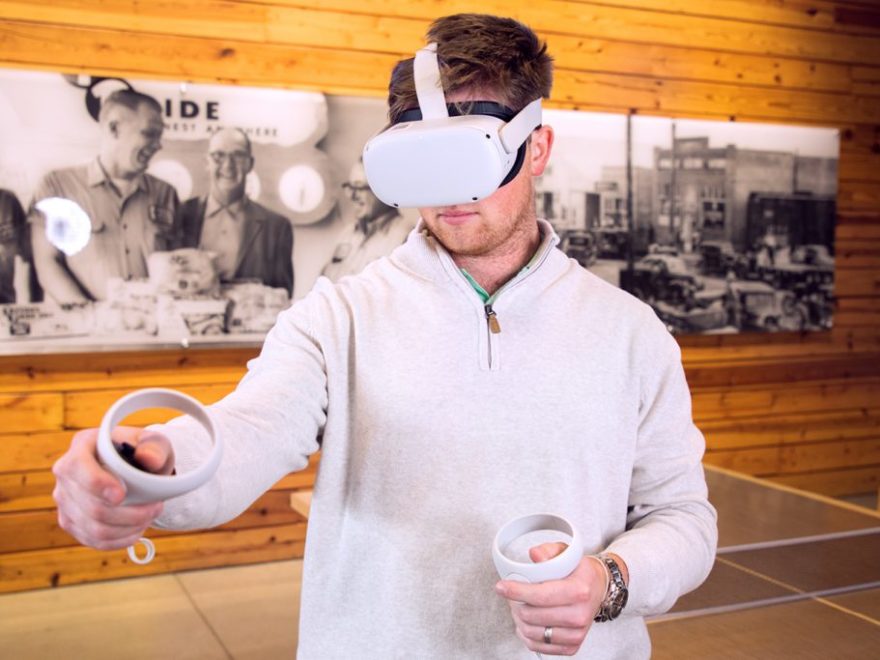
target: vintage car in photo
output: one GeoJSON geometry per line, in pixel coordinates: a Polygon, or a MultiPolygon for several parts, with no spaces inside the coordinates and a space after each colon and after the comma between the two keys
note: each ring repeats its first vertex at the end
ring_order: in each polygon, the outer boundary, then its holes
{"type": "Polygon", "coordinates": [[[700,257],[699,268],[701,273],[705,275],[725,276],[730,271],[736,268],[738,256],[731,242],[727,241],[703,241],[700,245],[700,257]]]}
{"type": "Polygon", "coordinates": [[[675,246],[663,244],[653,243],[648,246],[648,254],[654,255],[655,254],[664,254],[674,256],[678,256],[679,252],[675,246]]]}
{"type": "Polygon", "coordinates": [[[816,244],[806,244],[795,247],[791,252],[790,259],[793,263],[815,266],[823,270],[828,269],[834,270],[834,257],[830,255],[828,247],[824,245],[816,244]]]}
{"type": "Polygon", "coordinates": [[[586,230],[564,230],[560,236],[560,249],[568,256],[576,260],[579,264],[585,268],[589,267],[595,263],[597,255],[597,243],[593,234],[586,230]]]}
{"type": "Polygon", "coordinates": [[[627,254],[627,248],[629,244],[630,234],[628,230],[621,227],[601,227],[594,230],[597,242],[598,257],[605,259],[625,259],[627,254]]]}
{"type": "Polygon", "coordinates": [[[661,301],[657,301],[652,304],[655,312],[673,334],[688,333],[717,333],[736,330],[727,324],[728,313],[724,306],[724,300],[722,296],[714,294],[705,295],[699,294],[696,300],[696,306],[688,307],[670,305],[661,301]]]}
{"type": "Polygon", "coordinates": [[[760,279],[770,284],[775,288],[785,289],[802,293],[807,293],[824,286],[833,285],[834,268],[824,268],[800,263],[788,262],[762,267],[760,279]]]}
{"type": "Polygon", "coordinates": [[[674,306],[693,307],[698,305],[696,298],[703,285],[697,278],[690,274],[682,257],[664,254],[649,254],[635,263],[631,271],[625,270],[621,272],[621,283],[624,288],[643,300],[650,303],[661,301],[674,306]]]}
{"type": "Polygon", "coordinates": [[[744,330],[777,331],[784,330],[795,331],[804,329],[807,322],[807,311],[792,292],[776,289],[766,282],[748,281],[733,281],[728,283],[725,299],[729,324],[744,330]]]}
{"type": "Polygon", "coordinates": [[[834,277],[834,259],[825,245],[807,244],[794,247],[789,250],[780,251],[771,262],[758,259],[756,251],[749,251],[745,254],[736,256],[733,269],[738,279],[764,281],[777,288],[793,290],[798,287],[807,288],[832,285],[834,277]]]}

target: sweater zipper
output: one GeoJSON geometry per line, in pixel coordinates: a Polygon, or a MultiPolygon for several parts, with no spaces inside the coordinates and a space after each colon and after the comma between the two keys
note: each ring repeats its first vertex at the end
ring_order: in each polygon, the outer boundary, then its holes
{"type": "Polygon", "coordinates": [[[491,371],[493,367],[493,349],[497,340],[493,341],[493,335],[497,335],[501,333],[501,326],[493,306],[494,301],[496,301],[500,294],[519,285],[524,280],[541,266],[547,259],[553,248],[552,244],[544,250],[535,263],[531,264],[527,272],[516,277],[507,283],[492,295],[483,305],[487,326],[487,335],[488,367],[491,371]]]}
{"type": "Polygon", "coordinates": [[[484,305],[484,309],[487,322],[487,326],[488,334],[487,339],[488,361],[488,366],[490,370],[492,369],[493,335],[501,333],[501,327],[497,317],[497,315],[490,302],[484,305]]]}
{"type": "Polygon", "coordinates": [[[496,314],[491,304],[485,304],[484,307],[485,313],[490,334],[499,334],[501,331],[501,327],[496,314]]]}

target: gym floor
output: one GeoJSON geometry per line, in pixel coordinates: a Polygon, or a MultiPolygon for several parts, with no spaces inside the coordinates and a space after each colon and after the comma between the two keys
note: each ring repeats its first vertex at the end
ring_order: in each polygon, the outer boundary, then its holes
{"type": "MultiPolygon", "coordinates": [[[[711,498],[719,512],[719,552],[713,572],[702,587],[680,599],[671,612],[649,621],[655,660],[688,658],[859,659],[878,656],[880,633],[880,514],[874,509],[803,493],[711,468],[707,472],[711,498]]],[[[60,657],[72,660],[153,660],[157,658],[263,660],[295,657],[302,561],[294,560],[248,566],[222,568],[0,595],[0,659],[31,660],[60,657]]]]}

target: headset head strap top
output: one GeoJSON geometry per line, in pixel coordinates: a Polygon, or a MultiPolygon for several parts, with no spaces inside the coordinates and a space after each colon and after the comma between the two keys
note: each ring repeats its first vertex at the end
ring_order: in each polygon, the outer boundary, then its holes
{"type": "Polygon", "coordinates": [[[419,106],[425,119],[445,118],[449,116],[446,107],[445,98],[441,80],[437,52],[437,43],[432,43],[416,52],[414,63],[414,79],[419,106]]]}

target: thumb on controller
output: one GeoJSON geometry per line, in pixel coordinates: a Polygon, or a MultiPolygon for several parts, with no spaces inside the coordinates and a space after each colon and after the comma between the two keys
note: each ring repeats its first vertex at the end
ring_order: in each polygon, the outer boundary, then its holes
{"type": "Polygon", "coordinates": [[[547,561],[561,554],[568,546],[565,542],[549,542],[530,548],[529,553],[530,559],[536,563],[547,561]]]}
{"type": "Polygon", "coordinates": [[[117,451],[128,463],[141,470],[155,474],[164,475],[174,475],[174,453],[170,441],[163,435],[146,429],[116,429],[113,433],[113,443],[117,451]]]}

